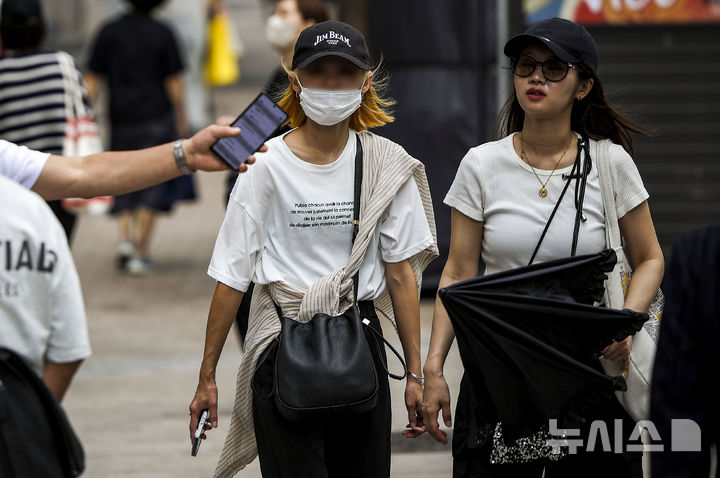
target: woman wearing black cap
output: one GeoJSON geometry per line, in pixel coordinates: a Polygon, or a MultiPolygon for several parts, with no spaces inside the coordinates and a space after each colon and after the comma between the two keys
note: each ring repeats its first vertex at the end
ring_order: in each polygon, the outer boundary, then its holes
{"type": "MultiPolygon", "coordinates": [[[[646,313],[663,277],[663,259],[649,211],[646,192],[632,158],[631,133],[643,132],[605,98],[597,73],[597,46],[583,26],[557,18],[543,21],[507,42],[504,52],[511,58],[514,91],[498,118],[501,139],[471,149],[462,162],[445,201],[452,209],[452,237],[449,257],[440,282],[440,288],[477,275],[480,258],[485,262],[487,274],[527,265],[570,174],[582,134],[590,138],[590,151],[597,153],[599,145],[604,145],[605,154],[591,154],[594,163],[608,161],[614,184],[618,223],[630,261],[635,267],[624,307],[646,313]]],[[[642,476],[640,457],[611,453],[583,453],[551,462],[530,453],[504,454],[500,424],[477,425],[467,385],[463,383],[459,394],[453,443],[454,477],[541,476],[544,468],[546,476],[642,476]]],[[[437,415],[441,412],[446,426],[451,426],[450,398],[442,367],[455,334],[443,305],[437,299],[430,348],[424,368],[425,378],[424,412],[427,429],[437,440],[446,443],[446,433],[439,428],[437,415]]],[[[588,173],[577,254],[600,252],[607,247],[606,220],[597,166],[588,173]]],[[[569,256],[576,214],[572,191],[568,191],[534,257],[535,263],[569,256]]],[[[607,361],[624,360],[631,352],[632,336],[609,345],[601,352],[607,361]]],[[[616,400],[597,410],[597,416],[588,418],[625,419],[627,435],[634,424],[616,400]]]]}
{"type": "Polygon", "coordinates": [[[202,410],[208,407],[213,428],[217,426],[217,388],[214,378],[217,361],[241,299],[251,280],[255,283],[243,358],[241,362],[230,429],[215,477],[230,477],[259,455],[263,477],[389,477],[390,468],[390,398],[387,374],[382,368],[380,351],[373,352],[379,383],[377,405],[368,412],[326,419],[287,421],[279,412],[273,396],[274,344],[281,327],[276,303],[284,316],[303,322],[320,312],[336,316],[353,302],[353,278],[359,270],[357,300],[361,311],[376,330],[381,330],[377,313],[395,320],[409,371],[405,395],[409,424],[406,436],[415,436],[425,431],[418,416],[422,402],[418,287],[424,266],[437,255],[432,208],[423,166],[397,145],[366,130],[394,120],[387,110],[393,102],[383,97],[373,77],[364,38],[358,30],[342,22],[322,22],[303,30],[296,43],[288,85],[280,104],[288,113],[292,131],[267,141],[268,150],[247,173],[238,177],[213,254],[208,273],[219,282],[209,312],[204,355],[197,390],[190,407],[192,435],[202,410]],[[355,163],[362,164],[362,191],[360,195],[359,230],[353,243],[353,224],[355,163]]]}

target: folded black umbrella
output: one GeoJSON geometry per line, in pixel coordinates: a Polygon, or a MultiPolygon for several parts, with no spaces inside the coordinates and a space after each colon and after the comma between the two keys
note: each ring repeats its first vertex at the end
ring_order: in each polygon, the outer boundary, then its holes
{"type": "Polygon", "coordinates": [[[454,327],[460,353],[470,385],[477,420],[483,423],[502,422],[507,438],[525,436],[548,424],[548,419],[555,418],[562,427],[574,427],[598,405],[613,398],[614,390],[626,390],[624,378],[606,376],[598,364],[599,352],[614,340],[620,340],[640,330],[648,315],[628,310],[616,310],[592,305],[602,299],[606,274],[615,266],[616,258],[613,249],[596,254],[579,256],[547,262],[464,281],[440,290],[439,294],[454,327]]]}

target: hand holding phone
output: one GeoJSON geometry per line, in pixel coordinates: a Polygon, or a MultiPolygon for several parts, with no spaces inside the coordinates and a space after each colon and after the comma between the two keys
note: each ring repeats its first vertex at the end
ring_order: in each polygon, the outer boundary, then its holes
{"type": "Polygon", "coordinates": [[[219,139],[210,149],[232,168],[237,171],[240,165],[251,155],[259,149],[288,118],[287,113],[276,104],[272,100],[268,95],[261,93],[253,101],[238,117],[231,125],[243,129],[239,136],[219,139]]]}
{"type": "Polygon", "coordinates": [[[201,414],[199,422],[195,432],[193,436],[192,448],[191,453],[192,456],[197,456],[202,439],[201,437],[204,432],[205,426],[210,415],[209,413],[209,409],[204,409],[201,414]]]}

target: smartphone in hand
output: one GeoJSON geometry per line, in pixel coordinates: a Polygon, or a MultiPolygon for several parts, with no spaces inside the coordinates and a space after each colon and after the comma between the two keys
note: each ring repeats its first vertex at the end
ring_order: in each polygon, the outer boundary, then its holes
{"type": "Polygon", "coordinates": [[[215,144],[210,149],[232,168],[237,171],[240,165],[246,161],[248,157],[258,150],[278,129],[288,118],[287,113],[281,108],[265,93],[260,93],[253,101],[238,117],[230,126],[239,127],[243,130],[238,136],[219,139],[215,144]]]}
{"type": "Polygon", "coordinates": [[[193,437],[191,455],[196,457],[202,440],[201,436],[204,432],[205,425],[209,418],[209,409],[204,409],[201,414],[199,422],[193,437]]]}

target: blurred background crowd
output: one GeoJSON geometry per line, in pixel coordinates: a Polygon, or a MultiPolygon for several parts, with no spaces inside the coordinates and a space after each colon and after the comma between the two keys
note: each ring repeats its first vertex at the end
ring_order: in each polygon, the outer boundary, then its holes
{"type": "MultiPolygon", "coordinates": [[[[497,46],[532,22],[558,15],[584,24],[599,44],[603,77],[609,96],[655,133],[652,138],[636,138],[636,160],[652,199],[652,209],[660,241],[666,253],[677,236],[711,222],[720,212],[719,190],[720,168],[712,159],[719,146],[717,110],[720,103],[717,89],[720,47],[720,4],[703,0],[646,1],[596,0],[431,1],[327,0],[324,4],[330,17],[351,23],[364,32],[376,58],[390,74],[392,93],[398,101],[396,122],[378,132],[402,144],[411,154],[425,162],[435,199],[439,231],[449,231],[449,212],[439,203],[450,184],[462,156],[467,149],[494,137],[496,111],[506,98],[509,75],[497,46]]],[[[267,21],[277,9],[274,0],[232,0],[194,1],[172,0],[162,3],[155,15],[169,24],[177,38],[183,61],[184,105],[190,130],[196,130],[219,114],[237,114],[226,101],[217,105],[218,95],[226,95],[228,89],[260,91],[278,72],[280,55],[288,55],[283,21],[300,28],[313,18],[298,17],[297,2],[282,2],[272,23],[267,21]],[[210,11],[225,12],[230,23],[230,35],[239,66],[239,76],[220,92],[203,81],[203,68],[208,52],[207,30],[210,11]]],[[[67,0],[45,4],[48,33],[44,46],[71,52],[86,71],[94,38],[101,25],[128,8],[123,0],[67,0]]],[[[425,282],[431,290],[439,277],[442,259],[430,265],[425,282]]],[[[109,123],[102,90],[94,104],[102,126],[109,123]]],[[[442,256],[446,255],[450,237],[439,233],[442,256]]],[[[302,2],[308,16],[318,15],[312,2],[302,2]]]]}

